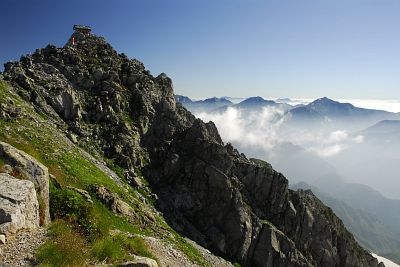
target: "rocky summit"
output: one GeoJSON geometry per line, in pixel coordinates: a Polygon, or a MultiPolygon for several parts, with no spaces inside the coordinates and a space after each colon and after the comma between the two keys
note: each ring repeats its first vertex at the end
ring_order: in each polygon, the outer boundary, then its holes
{"type": "MultiPolygon", "coordinates": [[[[166,228],[156,228],[160,217],[179,234],[191,239],[214,254],[242,266],[371,266],[384,266],[366,250],[362,248],[330,209],[322,204],[309,190],[290,191],[287,179],[264,161],[249,159],[229,144],[224,144],[214,124],[197,119],[180,104],[175,102],[172,80],[164,73],[155,77],[137,60],[116,52],[106,40],[91,33],[75,31],[63,48],[49,45],[29,55],[21,57],[20,61],[7,63],[1,76],[9,91],[16,94],[21,102],[10,99],[1,103],[0,114],[9,127],[14,127],[11,123],[25,116],[18,107],[24,103],[28,103],[32,113],[38,114],[38,124],[42,117],[58,132],[57,142],[68,138],[68,146],[79,148],[80,153],[93,155],[95,163],[106,161],[120,172],[113,182],[126,191],[120,196],[105,185],[90,186],[76,191],[87,200],[94,198],[98,205],[104,205],[114,213],[125,216],[133,224],[138,222],[141,227],[151,224],[155,234],[166,228]],[[130,205],[129,194],[148,196],[154,200],[156,209],[141,210],[130,205]]],[[[51,185],[60,188],[68,185],[77,186],[79,181],[57,178],[60,169],[49,168],[51,174],[55,176],[51,185]]],[[[44,155],[42,160],[52,164],[56,160],[44,155]]],[[[23,188],[34,188],[33,183],[26,181],[23,188]]],[[[9,132],[3,135],[12,140],[9,132]]]]}

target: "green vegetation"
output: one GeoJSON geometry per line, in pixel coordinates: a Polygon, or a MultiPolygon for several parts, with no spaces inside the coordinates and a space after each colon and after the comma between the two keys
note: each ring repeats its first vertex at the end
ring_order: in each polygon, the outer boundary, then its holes
{"type": "Polygon", "coordinates": [[[49,229],[51,240],[45,243],[38,251],[36,257],[41,266],[82,266],[86,265],[88,250],[85,240],[66,223],[60,220],[56,220],[51,225],[49,229]]]}
{"type": "Polygon", "coordinates": [[[59,219],[64,219],[76,227],[81,233],[89,238],[90,241],[108,234],[110,225],[103,221],[100,215],[95,213],[92,205],[78,193],[67,189],[57,189],[53,187],[50,193],[50,210],[53,217],[59,219]]]}
{"type": "Polygon", "coordinates": [[[138,237],[128,237],[122,234],[100,238],[91,242],[87,242],[84,236],[67,222],[63,220],[54,220],[49,229],[51,239],[42,246],[37,253],[36,257],[41,266],[84,266],[90,262],[105,262],[114,263],[122,261],[127,261],[133,259],[133,254],[150,258],[157,260],[155,256],[151,253],[142,238],[138,237]]]}
{"type": "Polygon", "coordinates": [[[97,200],[92,204],[77,192],[69,189],[59,189],[51,186],[50,194],[51,200],[51,212],[52,216],[55,220],[50,227],[51,240],[46,243],[41,247],[36,256],[39,263],[44,266],[83,266],[88,262],[102,262],[104,261],[112,263],[132,259],[132,253],[138,255],[156,259],[151,253],[142,239],[138,237],[129,238],[123,234],[110,236],[110,228],[117,229],[123,232],[127,232],[134,233],[139,231],[125,219],[117,216],[107,209],[97,200]],[[74,239],[77,239],[77,246],[74,245],[74,239]],[[83,248],[83,253],[80,252],[80,247],[83,248]],[[77,252],[82,255],[76,257],[77,252]]]}
{"type": "Polygon", "coordinates": [[[98,261],[106,261],[114,263],[120,261],[126,261],[132,259],[132,254],[146,257],[156,259],[152,253],[150,252],[142,238],[138,237],[127,237],[126,235],[118,234],[119,235],[110,236],[100,240],[94,243],[92,250],[92,254],[94,258],[98,261]]]}
{"type": "Polygon", "coordinates": [[[132,258],[124,249],[123,244],[126,240],[125,236],[119,235],[117,236],[113,236],[107,237],[96,242],[93,246],[92,251],[92,255],[100,261],[107,261],[113,263],[119,261],[126,261],[132,258]]]}
{"type": "MultiPolygon", "coordinates": [[[[119,230],[124,233],[148,235],[155,235],[172,244],[186,255],[190,260],[204,266],[208,266],[200,252],[196,249],[181,236],[170,228],[161,217],[155,215],[157,221],[152,225],[143,226],[139,223],[129,223],[128,219],[117,215],[111,211],[98,200],[95,195],[91,195],[93,203],[89,203],[82,195],[73,190],[68,189],[69,186],[85,190],[90,193],[90,188],[95,184],[104,186],[117,195],[132,207],[137,215],[145,217],[143,209],[144,205],[138,197],[138,192],[146,198],[148,203],[154,203],[150,190],[142,188],[137,191],[130,187],[122,188],[112,179],[103,172],[82,153],[80,149],[70,143],[64,134],[67,126],[61,123],[55,127],[48,119],[35,111],[33,107],[25,102],[11,89],[4,82],[0,81],[0,104],[9,97],[21,111],[22,115],[16,120],[5,121],[0,119],[0,140],[8,143],[32,156],[49,168],[49,173],[53,175],[62,188],[57,188],[51,184],[50,193],[50,199],[51,217],[56,220],[51,226],[51,239],[42,246],[36,255],[39,263],[43,266],[82,266],[91,261],[98,261],[106,255],[109,262],[133,253],[153,258],[142,239],[136,238],[128,238],[118,245],[121,237],[110,237],[110,230],[119,230]],[[114,245],[107,251],[110,244],[114,245]]],[[[123,179],[122,169],[111,160],[107,160],[108,166],[112,169],[123,179]]],[[[145,186],[149,186],[146,181],[142,179],[145,186]]],[[[141,176],[140,169],[136,172],[141,176]]],[[[4,163],[0,161],[0,167],[4,163]]]]}
{"type": "Polygon", "coordinates": [[[120,179],[124,179],[123,168],[118,165],[114,163],[114,160],[108,158],[104,158],[105,162],[106,162],[107,166],[108,167],[116,173],[120,179]]]}

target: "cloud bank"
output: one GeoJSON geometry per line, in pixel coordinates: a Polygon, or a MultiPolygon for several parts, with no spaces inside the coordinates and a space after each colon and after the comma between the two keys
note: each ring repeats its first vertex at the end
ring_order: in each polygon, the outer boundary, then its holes
{"type": "Polygon", "coordinates": [[[202,112],[195,115],[205,121],[213,121],[216,125],[224,141],[232,143],[240,148],[260,150],[270,153],[275,148],[281,144],[288,142],[298,145],[322,157],[330,157],[339,154],[353,145],[358,144],[363,142],[363,136],[351,136],[344,130],[338,130],[330,132],[318,131],[311,131],[296,129],[297,130],[289,129],[285,126],[285,122],[288,118],[284,114],[283,110],[273,107],[264,107],[261,111],[253,112],[244,112],[238,108],[229,107],[225,111],[217,113],[212,113],[202,112]]]}

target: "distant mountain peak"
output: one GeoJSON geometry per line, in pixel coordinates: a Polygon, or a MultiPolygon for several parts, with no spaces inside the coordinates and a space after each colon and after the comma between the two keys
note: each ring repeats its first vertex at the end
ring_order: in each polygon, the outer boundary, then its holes
{"type": "Polygon", "coordinates": [[[310,103],[311,104],[315,103],[328,104],[334,103],[337,104],[343,104],[343,103],[336,101],[327,97],[323,97],[319,98],[310,103]]]}
{"type": "Polygon", "coordinates": [[[191,103],[193,102],[189,97],[181,95],[176,94],[175,96],[175,100],[183,104],[187,103],[191,103]]]}
{"type": "Polygon", "coordinates": [[[331,99],[326,97],[322,97],[322,98],[317,99],[306,106],[311,109],[323,115],[337,115],[347,113],[357,109],[356,107],[349,103],[342,103],[331,99]]]}
{"type": "Polygon", "coordinates": [[[241,102],[255,102],[253,103],[258,102],[262,102],[266,101],[265,99],[259,96],[254,96],[256,97],[251,97],[247,98],[241,102]]]}
{"type": "Polygon", "coordinates": [[[234,104],[231,101],[223,97],[219,98],[214,96],[215,97],[205,99],[199,102],[208,103],[217,103],[217,102],[229,104],[234,104]]]}

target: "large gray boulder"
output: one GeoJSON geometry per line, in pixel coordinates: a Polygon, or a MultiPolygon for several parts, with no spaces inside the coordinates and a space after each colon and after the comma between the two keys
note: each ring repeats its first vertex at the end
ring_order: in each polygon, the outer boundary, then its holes
{"type": "Polygon", "coordinates": [[[18,179],[4,173],[0,173],[0,233],[6,235],[14,234],[21,229],[34,229],[39,227],[40,218],[39,217],[39,206],[34,185],[31,181],[18,179]]]}
{"type": "Polygon", "coordinates": [[[131,261],[123,263],[118,264],[117,266],[120,267],[158,267],[158,265],[156,261],[152,259],[144,257],[136,256],[135,255],[135,259],[131,261]]]}
{"type": "Polygon", "coordinates": [[[50,100],[51,103],[56,112],[62,117],[67,120],[77,119],[81,118],[81,110],[78,98],[74,92],[72,90],[68,89],[69,90],[62,90],[55,96],[50,100]]]}
{"type": "Polygon", "coordinates": [[[0,158],[10,165],[21,178],[29,180],[33,183],[37,193],[38,193],[38,200],[40,203],[40,214],[41,221],[40,223],[44,225],[50,223],[49,200],[49,175],[47,167],[46,167],[31,156],[24,152],[19,150],[8,144],[0,141],[0,158]]]}

